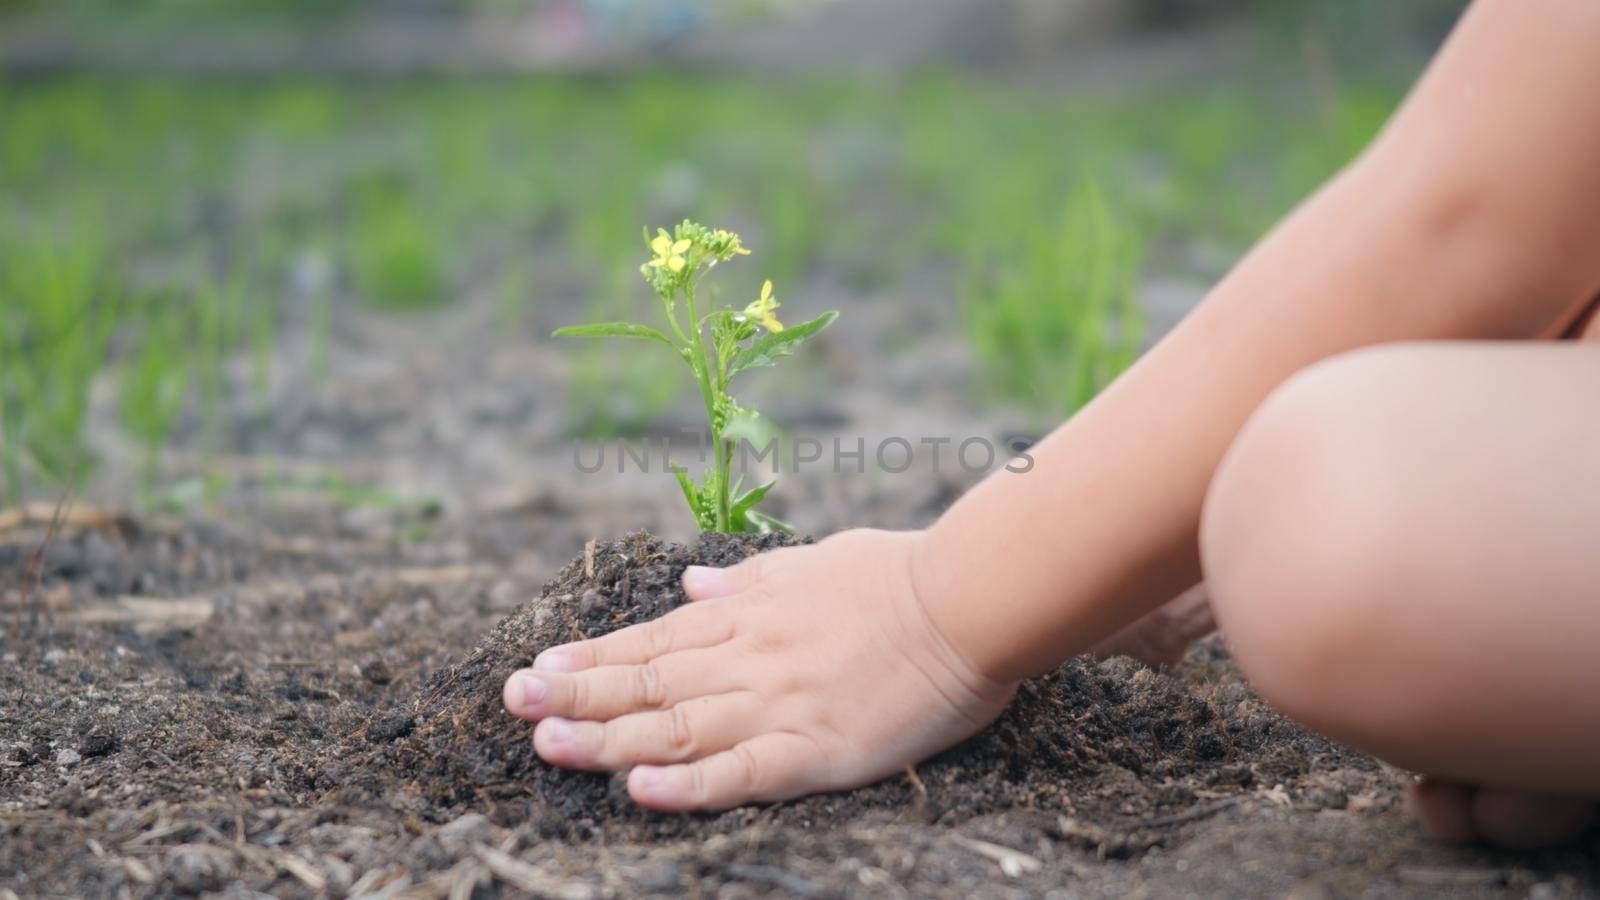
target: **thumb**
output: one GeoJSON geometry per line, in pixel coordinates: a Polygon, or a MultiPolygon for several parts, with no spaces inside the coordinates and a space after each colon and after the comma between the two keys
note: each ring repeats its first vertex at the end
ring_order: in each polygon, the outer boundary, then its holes
{"type": "Polygon", "coordinates": [[[697,601],[714,599],[733,595],[745,590],[759,581],[760,566],[757,561],[760,557],[753,557],[731,567],[721,568],[702,566],[688,566],[683,573],[683,588],[689,599],[697,601]]]}

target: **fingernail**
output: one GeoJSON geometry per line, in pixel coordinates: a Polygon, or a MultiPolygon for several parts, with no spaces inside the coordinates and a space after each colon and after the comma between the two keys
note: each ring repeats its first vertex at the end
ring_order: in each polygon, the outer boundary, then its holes
{"type": "Polygon", "coordinates": [[[634,788],[641,793],[653,794],[660,788],[663,782],[660,768],[645,766],[639,766],[634,768],[631,776],[634,788]]]}
{"type": "Polygon", "coordinates": [[[546,719],[545,726],[547,739],[554,743],[567,743],[573,739],[575,732],[570,722],[560,719],[546,719]]]}
{"type": "Polygon", "coordinates": [[[571,670],[571,660],[570,655],[558,649],[551,649],[538,655],[533,664],[533,669],[537,671],[552,672],[567,672],[571,670]]]}
{"type": "Polygon", "coordinates": [[[692,594],[714,594],[725,590],[728,580],[725,570],[702,566],[690,566],[685,569],[683,577],[683,585],[686,592],[692,594]]]}
{"type": "Polygon", "coordinates": [[[515,694],[519,701],[519,708],[527,708],[538,704],[544,700],[548,692],[547,684],[544,680],[527,671],[519,671],[512,676],[515,694]]]}

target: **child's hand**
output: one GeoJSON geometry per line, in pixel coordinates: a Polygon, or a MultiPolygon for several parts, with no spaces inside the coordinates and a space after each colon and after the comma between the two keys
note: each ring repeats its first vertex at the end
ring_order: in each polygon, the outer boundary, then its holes
{"type": "Polygon", "coordinates": [[[514,715],[540,721],[533,735],[538,754],[553,765],[610,771],[633,767],[627,786],[635,801],[659,810],[707,810],[863,785],[892,774],[975,733],[1000,714],[1016,686],[988,681],[970,669],[929,620],[912,586],[912,563],[921,534],[856,530],[835,535],[818,544],[761,554],[729,569],[690,568],[683,579],[693,603],[652,622],[636,625],[603,637],[549,649],[505,684],[505,704],[514,715]]]}

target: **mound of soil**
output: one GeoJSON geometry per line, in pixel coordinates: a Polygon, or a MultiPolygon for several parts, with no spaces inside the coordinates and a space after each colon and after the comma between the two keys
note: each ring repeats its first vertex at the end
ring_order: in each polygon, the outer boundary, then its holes
{"type": "MultiPolygon", "coordinates": [[[[997,810],[1020,808],[1092,819],[1106,836],[1147,829],[1150,822],[1229,804],[1231,796],[1336,769],[1349,789],[1363,786],[1374,764],[1327,743],[1268,711],[1240,682],[1191,683],[1126,660],[1078,660],[1026,685],[995,726],[897,779],[842,794],[802,799],[764,810],[750,808],[713,816],[661,816],[642,810],[627,800],[622,778],[549,767],[533,752],[530,724],[507,714],[501,704],[501,683],[545,648],[655,618],[686,602],[679,582],[686,565],[729,566],[756,552],[795,542],[790,537],[707,535],[684,547],[638,532],[620,541],[596,545],[564,569],[539,597],[513,613],[463,659],[434,673],[410,705],[375,716],[320,778],[348,801],[355,790],[382,797],[399,792],[410,809],[435,820],[478,810],[504,826],[531,820],[547,838],[651,840],[729,832],[756,820],[813,827],[890,817],[952,825],[997,810]]],[[[1112,838],[1110,849],[1129,849],[1141,841],[1112,838]]]]}

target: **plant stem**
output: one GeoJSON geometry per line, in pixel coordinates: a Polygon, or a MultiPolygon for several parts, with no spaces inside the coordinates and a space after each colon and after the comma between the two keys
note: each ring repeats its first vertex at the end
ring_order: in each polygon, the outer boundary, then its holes
{"type": "Polygon", "coordinates": [[[0,497],[0,509],[10,505],[22,505],[20,464],[17,458],[15,435],[8,427],[3,391],[0,391],[0,466],[4,471],[5,496],[0,497]]]}
{"type": "Polygon", "coordinates": [[[664,312],[675,335],[686,345],[693,346],[695,342],[691,340],[680,325],[675,309],[675,305],[669,297],[663,301],[664,312]]]}
{"type": "Polygon", "coordinates": [[[713,348],[703,340],[693,281],[685,285],[685,294],[691,326],[691,337],[698,360],[696,368],[707,413],[710,436],[716,451],[716,511],[714,530],[725,532],[729,530],[730,510],[728,478],[729,461],[722,433],[716,422],[716,403],[722,392],[723,386],[720,376],[713,383],[713,371],[720,372],[713,348]]]}

